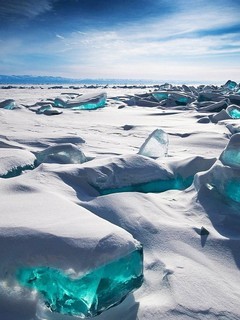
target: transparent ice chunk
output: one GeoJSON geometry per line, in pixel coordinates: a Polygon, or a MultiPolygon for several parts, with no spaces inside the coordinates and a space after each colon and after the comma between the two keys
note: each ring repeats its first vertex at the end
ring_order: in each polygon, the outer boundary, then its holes
{"type": "Polygon", "coordinates": [[[143,281],[143,255],[142,246],[138,245],[134,251],[120,258],[102,266],[78,278],[73,278],[60,270],[48,267],[22,268],[17,271],[17,279],[21,285],[36,290],[40,293],[45,304],[51,311],[63,314],[78,316],[82,318],[92,317],[120,303],[128,294],[141,286],[143,281]]]}
{"type": "Polygon", "coordinates": [[[67,164],[72,164],[83,163],[87,161],[87,160],[83,152],[74,145],[70,143],[65,143],[67,144],[61,144],[54,146],[52,146],[40,152],[36,153],[37,163],[39,164],[45,162],[49,162],[67,164]]]}
{"type": "Polygon", "coordinates": [[[237,168],[240,168],[240,133],[235,133],[231,138],[227,146],[224,150],[220,156],[220,160],[224,165],[237,168]]]}
{"type": "Polygon", "coordinates": [[[169,141],[167,133],[161,129],[156,129],[148,137],[140,148],[138,154],[152,158],[156,158],[163,157],[167,156],[168,152],[168,147],[169,141]]]}

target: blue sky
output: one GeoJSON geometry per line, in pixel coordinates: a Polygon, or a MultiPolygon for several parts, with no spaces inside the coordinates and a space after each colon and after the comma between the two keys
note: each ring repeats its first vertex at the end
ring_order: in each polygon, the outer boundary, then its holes
{"type": "Polygon", "coordinates": [[[182,80],[223,82],[229,79],[240,81],[240,0],[101,0],[0,0],[0,74],[15,74],[48,75],[78,78],[117,78],[167,80],[182,80]]]}

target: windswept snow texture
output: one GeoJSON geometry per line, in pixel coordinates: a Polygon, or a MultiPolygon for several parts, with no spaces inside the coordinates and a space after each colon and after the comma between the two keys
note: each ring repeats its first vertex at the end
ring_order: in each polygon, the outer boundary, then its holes
{"type": "Polygon", "coordinates": [[[230,80],[222,85],[176,85],[167,83],[154,85],[58,86],[0,87],[0,191],[0,320],[66,320],[92,317],[96,320],[178,320],[182,319],[213,320],[239,320],[240,256],[240,120],[238,116],[240,105],[240,87],[237,81],[230,80]],[[8,107],[13,101],[17,108],[8,107]]]}

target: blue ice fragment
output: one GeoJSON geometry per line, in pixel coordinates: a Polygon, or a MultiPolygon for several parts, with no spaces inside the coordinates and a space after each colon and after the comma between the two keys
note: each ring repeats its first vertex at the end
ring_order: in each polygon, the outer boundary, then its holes
{"type": "Polygon", "coordinates": [[[240,107],[236,105],[231,105],[227,107],[226,111],[231,118],[236,119],[240,119],[240,107]]]}
{"type": "Polygon", "coordinates": [[[67,104],[65,100],[61,98],[55,98],[54,100],[54,104],[56,107],[65,108],[67,107],[67,104]]]}
{"type": "Polygon", "coordinates": [[[229,90],[233,90],[237,87],[237,83],[234,81],[229,80],[225,83],[224,87],[228,88],[229,90]]]}
{"type": "Polygon", "coordinates": [[[169,93],[167,91],[163,91],[161,92],[156,92],[152,93],[152,95],[158,102],[166,99],[169,97],[169,93]]]}
{"type": "Polygon", "coordinates": [[[51,311],[74,316],[78,316],[81,318],[92,317],[122,302],[127,295],[141,286],[143,281],[143,253],[142,246],[138,245],[134,251],[120,258],[102,266],[78,278],[72,278],[60,270],[48,267],[27,267],[19,269],[17,273],[17,278],[20,284],[29,288],[36,290],[40,293],[45,304],[51,311]]]}
{"type": "Polygon", "coordinates": [[[1,102],[0,103],[0,108],[6,109],[8,110],[12,110],[16,108],[16,104],[15,100],[11,99],[6,99],[8,100],[5,100],[1,102]]]}
{"type": "Polygon", "coordinates": [[[99,108],[103,108],[106,104],[106,97],[101,97],[97,102],[93,103],[89,102],[90,103],[84,103],[74,107],[72,107],[72,110],[94,110],[99,108]]]}
{"type": "Polygon", "coordinates": [[[235,133],[231,138],[227,146],[222,153],[219,158],[222,163],[227,166],[238,168],[240,168],[240,133],[235,133]]]}

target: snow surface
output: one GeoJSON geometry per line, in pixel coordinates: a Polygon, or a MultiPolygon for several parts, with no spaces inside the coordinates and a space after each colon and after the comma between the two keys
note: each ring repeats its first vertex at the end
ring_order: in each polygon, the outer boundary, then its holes
{"type": "MultiPolygon", "coordinates": [[[[10,168],[32,163],[36,155],[52,147],[71,144],[86,156],[87,162],[79,163],[48,161],[31,170],[24,171],[21,175],[6,179],[0,178],[0,320],[74,319],[67,316],[51,313],[42,315],[37,295],[18,286],[13,275],[18,266],[48,265],[78,274],[133,250],[137,241],[142,242],[144,253],[144,282],[141,288],[131,294],[119,305],[97,316],[95,320],[150,320],[204,319],[240,320],[239,300],[240,296],[240,226],[239,203],[227,197],[221,185],[229,177],[238,179],[238,168],[232,168],[218,160],[233,134],[240,131],[239,119],[230,119],[222,110],[232,103],[240,101],[238,92],[232,91],[222,91],[210,86],[202,87],[197,101],[198,88],[190,87],[174,88],[166,85],[163,90],[173,89],[173,93],[167,100],[158,102],[150,97],[149,89],[135,88],[104,88],[108,98],[107,107],[92,111],[61,109],[63,114],[48,116],[34,113],[30,109],[52,101],[63,93],[71,94],[73,89],[24,88],[0,89],[0,102],[12,98],[20,108],[12,110],[0,109],[1,132],[0,137],[0,171],[4,172],[10,168]],[[100,195],[99,189],[114,188],[180,176],[186,178],[195,175],[193,184],[185,190],[170,190],[160,193],[125,192],[100,195]],[[163,129],[169,136],[168,156],[154,160],[138,154],[139,149],[149,135],[156,129],[163,129]],[[210,234],[200,234],[203,226],[210,234]],[[188,96],[187,105],[179,99],[188,96]]],[[[96,90],[84,88],[76,92],[80,94],[96,90]]]]}

